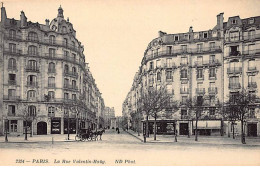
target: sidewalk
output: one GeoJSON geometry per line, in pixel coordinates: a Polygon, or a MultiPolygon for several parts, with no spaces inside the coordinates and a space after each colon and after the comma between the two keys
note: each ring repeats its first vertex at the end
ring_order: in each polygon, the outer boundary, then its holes
{"type": "MultiPolygon", "coordinates": [[[[238,136],[234,139],[233,140],[232,135],[230,138],[226,136],[198,136],[198,141],[195,141],[195,136],[193,135],[189,138],[186,136],[177,136],[177,143],[182,144],[202,144],[221,145],[242,145],[240,136],[238,136]]],[[[152,134],[151,133],[150,137],[146,138],[147,143],[176,143],[174,137],[174,135],[156,135],[156,140],[154,140],[154,135],[152,134]]],[[[260,137],[246,137],[246,145],[251,146],[260,146],[260,137]]],[[[134,137],[143,142],[143,135],[141,132],[139,137],[138,134],[138,133],[131,130],[127,130],[129,131],[125,131],[134,137]]]]}
{"type": "MultiPolygon", "coordinates": [[[[23,135],[17,136],[19,137],[12,135],[8,135],[8,143],[30,143],[47,142],[74,142],[76,134],[70,134],[70,140],[67,140],[67,134],[59,134],[41,135],[34,135],[31,137],[30,138],[30,134],[27,135],[27,140],[25,140],[25,136],[23,135]]],[[[4,143],[5,141],[5,136],[0,136],[0,143],[4,143]]]]}

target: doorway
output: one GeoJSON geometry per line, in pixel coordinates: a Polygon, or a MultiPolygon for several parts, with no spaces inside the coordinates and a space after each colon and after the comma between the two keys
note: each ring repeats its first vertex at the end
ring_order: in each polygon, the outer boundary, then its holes
{"type": "Polygon", "coordinates": [[[180,135],[188,135],[188,123],[180,123],[180,127],[179,125],[180,129],[180,135]]]}
{"type": "Polygon", "coordinates": [[[47,123],[45,122],[38,122],[37,125],[37,135],[47,135],[47,123]]]}
{"type": "Polygon", "coordinates": [[[252,123],[247,125],[248,131],[248,136],[251,136],[256,137],[257,135],[257,124],[256,123],[252,123]]]}

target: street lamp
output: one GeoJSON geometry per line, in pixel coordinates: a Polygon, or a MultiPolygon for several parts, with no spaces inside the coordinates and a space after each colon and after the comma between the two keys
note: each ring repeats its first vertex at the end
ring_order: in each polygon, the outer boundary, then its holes
{"type": "Polygon", "coordinates": [[[8,142],[8,138],[7,133],[8,135],[7,131],[8,121],[7,116],[4,120],[5,128],[5,142],[8,142]]]}

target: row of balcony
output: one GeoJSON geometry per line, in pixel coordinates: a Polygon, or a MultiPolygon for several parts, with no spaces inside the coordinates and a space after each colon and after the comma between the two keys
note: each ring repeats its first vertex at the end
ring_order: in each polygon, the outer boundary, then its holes
{"type": "Polygon", "coordinates": [[[230,37],[226,37],[225,40],[227,42],[234,42],[246,40],[253,40],[260,39],[260,34],[250,34],[248,35],[234,36],[230,37]]]}
{"type": "Polygon", "coordinates": [[[64,84],[64,89],[73,90],[78,90],[78,86],[69,84],[64,84]]]}
{"type": "Polygon", "coordinates": [[[235,51],[237,50],[229,52],[228,55],[230,57],[235,57],[244,55],[247,56],[255,55],[260,54],[260,49],[254,49],[250,50],[243,50],[242,52],[240,51],[235,51]]]}
{"type": "Polygon", "coordinates": [[[172,50],[164,50],[157,52],[154,53],[149,55],[147,53],[146,57],[147,59],[156,57],[165,56],[174,56],[182,54],[200,54],[207,53],[222,52],[222,50],[220,46],[215,46],[217,47],[209,47],[205,48],[207,47],[197,48],[188,48],[172,50]]]}
{"type": "Polygon", "coordinates": [[[64,75],[67,76],[71,77],[78,78],[78,73],[73,71],[64,71],[64,75]]]}
{"type": "MultiPolygon", "coordinates": [[[[209,87],[208,89],[208,93],[211,94],[217,94],[218,90],[217,91],[217,87],[209,87]]],[[[205,88],[196,88],[196,93],[199,94],[205,94],[205,88]]],[[[186,89],[180,88],[180,93],[183,94],[189,94],[189,89],[188,88],[186,89]]]]}
{"type": "MultiPolygon", "coordinates": [[[[227,73],[230,74],[235,74],[242,73],[242,67],[229,67],[231,68],[227,68],[227,73]]],[[[249,72],[253,71],[257,71],[257,67],[255,66],[252,66],[248,67],[247,71],[249,72]]]]}
{"type": "Polygon", "coordinates": [[[76,52],[80,52],[80,47],[75,47],[77,46],[73,43],[69,43],[63,40],[49,39],[45,39],[43,40],[36,37],[26,37],[26,39],[23,39],[21,36],[17,35],[12,35],[6,34],[5,37],[7,39],[17,41],[26,41],[40,43],[48,45],[64,47],[74,51],[76,52]]]}

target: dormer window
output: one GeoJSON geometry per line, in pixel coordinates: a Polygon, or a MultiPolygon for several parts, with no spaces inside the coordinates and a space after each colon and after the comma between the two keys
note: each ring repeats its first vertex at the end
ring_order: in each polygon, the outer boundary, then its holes
{"type": "Polygon", "coordinates": [[[253,24],[254,22],[254,18],[250,18],[252,19],[249,19],[249,24],[253,24]]]}
{"type": "Polygon", "coordinates": [[[66,33],[67,31],[67,30],[66,26],[63,26],[62,29],[62,33],[66,33]]]}
{"type": "Polygon", "coordinates": [[[204,33],[203,34],[203,38],[208,38],[208,33],[206,32],[204,33]]]}
{"type": "Polygon", "coordinates": [[[237,22],[237,20],[233,19],[232,22],[232,24],[236,24],[237,22]]]}
{"type": "Polygon", "coordinates": [[[179,41],[179,36],[175,35],[177,36],[174,36],[174,41],[179,41]]]}

